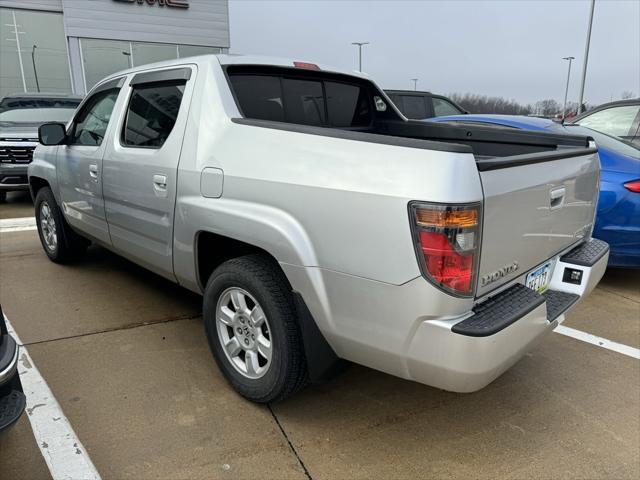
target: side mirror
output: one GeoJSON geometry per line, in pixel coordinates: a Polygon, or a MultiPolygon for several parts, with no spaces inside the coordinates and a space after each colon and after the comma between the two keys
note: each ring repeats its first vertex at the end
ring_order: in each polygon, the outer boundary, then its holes
{"type": "Polygon", "coordinates": [[[66,141],[66,128],[65,124],[61,123],[47,123],[40,126],[38,131],[38,135],[39,141],[42,145],[46,145],[51,146],[64,144],[66,141]]]}

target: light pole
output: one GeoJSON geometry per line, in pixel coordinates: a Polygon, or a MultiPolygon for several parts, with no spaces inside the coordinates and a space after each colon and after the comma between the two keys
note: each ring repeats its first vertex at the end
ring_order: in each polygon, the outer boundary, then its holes
{"type": "Polygon", "coordinates": [[[578,107],[577,112],[578,116],[582,111],[585,84],[587,67],[590,42],[593,19],[595,3],[595,0],[591,0],[590,14],[586,41],[583,67],[580,93],[578,107]]]}
{"type": "Polygon", "coordinates": [[[34,44],[32,47],[31,58],[32,56],[32,61],[34,72],[35,79],[37,90],[37,92],[40,92],[39,82],[36,65],[35,58],[35,51],[37,47],[38,46],[34,44]]]}
{"type": "Polygon", "coordinates": [[[19,30],[19,26],[16,21],[15,11],[12,11],[12,16],[13,24],[4,24],[7,26],[14,28],[15,39],[5,39],[8,41],[15,41],[19,63],[22,80],[23,87],[23,91],[27,93],[26,76],[25,78],[24,66],[22,56],[22,52],[21,48],[19,34],[25,34],[26,32],[19,30]]]}
{"type": "Polygon", "coordinates": [[[570,56],[568,57],[563,57],[563,60],[568,60],[569,62],[567,78],[566,85],[564,100],[562,114],[562,120],[564,123],[564,121],[566,117],[566,109],[568,92],[570,77],[572,61],[576,57],[570,56]]]}
{"type": "Polygon", "coordinates": [[[354,45],[358,46],[359,52],[359,70],[361,73],[362,69],[362,46],[367,45],[371,42],[352,42],[352,45],[354,45]]]}
{"type": "Polygon", "coordinates": [[[420,79],[416,78],[413,78],[409,80],[413,81],[414,85],[414,91],[417,91],[417,81],[420,79]]]}
{"type": "Polygon", "coordinates": [[[122,51],[121,53],[126,56],[128,60],[129,68],[131,68],[133,67],[131,58],[131,54],[130,52],[122,51]]]}

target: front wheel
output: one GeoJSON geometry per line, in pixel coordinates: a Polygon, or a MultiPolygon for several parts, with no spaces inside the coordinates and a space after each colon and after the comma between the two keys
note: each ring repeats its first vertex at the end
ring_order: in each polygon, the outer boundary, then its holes
{"type": "Polygon", "coordinates": [[[307,369],[301,335],[296,318],[291,289],[279,266],[270,258],[260,255],[249,255],[227,261],[217,268],[210,277],[204,293],[203,316],[209,344],[215,359],[223,374],[235,390],[248,399],[260,403],[266,403],[285,399],[307,383],[307,369]]]}
{"type": "Polygon", "coordinates": [[[89,242],[73,231],[66,222],[49,187],[44,187],[39,190],[36,197],[35,206],[36,222],[39,236],[44,250],[49,259],[57,263],[64,263],[75,259],[84,254],[89,242]]]}

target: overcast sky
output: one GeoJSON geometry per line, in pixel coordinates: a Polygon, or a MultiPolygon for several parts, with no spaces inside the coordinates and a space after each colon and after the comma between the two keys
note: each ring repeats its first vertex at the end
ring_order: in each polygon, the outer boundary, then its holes
{"type": "MultiPolygon", "coordinates": [[[[357,48],[349,44],[354,41],[370,41],[363,51],[363,70],[371,75],[383,88],[412,89],[411,78],[419,77],[418,88],[439,93],[468,92],[512,98],[525,103],[550,97],[562,102],[568,65],[561,57],[574,56],[569,94],[569,100],[578,100],[589,9],[589,0],[544,0],[530,1],[508,0],[474,1],[452,0],[396,1],[388,0],[370,1],[230,0],[231,53],[271,55],[328,64],[345,69],[357,69],[357,48]]],[[[623,91],[633,91],[636,96],[640,95],[640,0],[596,0],[585,95],[586,102],[597,104],[619,98],[623,91]]]]}

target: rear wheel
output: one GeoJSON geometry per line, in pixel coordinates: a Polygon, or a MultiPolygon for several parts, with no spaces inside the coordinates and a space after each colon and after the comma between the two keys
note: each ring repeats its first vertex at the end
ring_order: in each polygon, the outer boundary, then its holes
{"type": "Polygon", "coordinates": [[[49,187],[39,189],[35,203],[36,223],[42,246],[49,259],[57,263],[64,263],[76,259],[84,254],[89,242],[80,236],[71,229],[65,220],[49,187]]]}
{"type": "Polygon", "coordinates": [[[6,198],[6,191],[4,191],[0,190],[0,203],[1,203],[5,202],[6,198]]]}
{"type": "Polygon", "coordinates": [[[203,315],[209,344],[215,359],[225,377],[236,391],[248,399],[260,403],[265,403],[282,400],[300,389],[307,381],[307,369],[299,327],[296,318],[291,289],[279,266],[269,258],[261,255],[250,255],[230,260],[224,263],[213,272],[207,284],[204,295],[203,315]]]}

